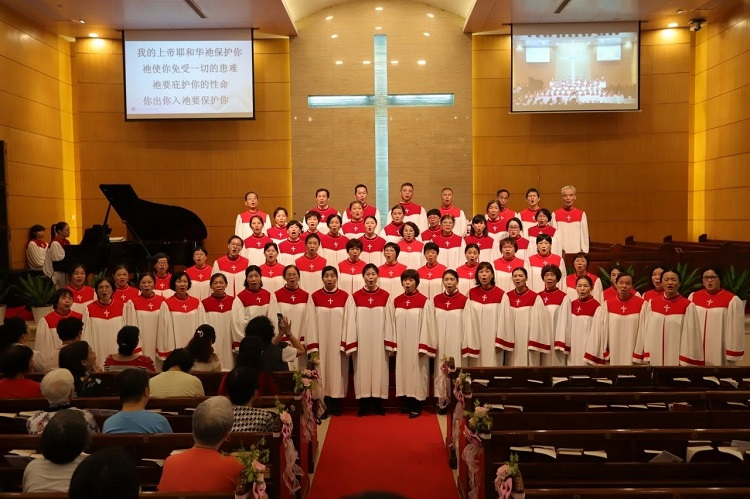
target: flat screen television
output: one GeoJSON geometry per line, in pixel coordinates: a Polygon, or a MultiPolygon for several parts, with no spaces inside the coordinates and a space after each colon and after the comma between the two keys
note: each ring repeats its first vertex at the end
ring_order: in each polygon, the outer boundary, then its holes
{"type": "Polygon", "coordinates": [[[126,120],[197,119],[255,119],[254,101],[253,34],[251,29],[221,29],[217,30],[128,30],[123,32],[123,53],[126,120]]]}
{"type": "Polygon", "coordinates": [[[640,79],[639,54],[640,22],[545,24],[513,24],[511,29],[512,57],[511,112],[524,113],[611,111],[636,111],[640,109],[639,83],[640,79]]]}

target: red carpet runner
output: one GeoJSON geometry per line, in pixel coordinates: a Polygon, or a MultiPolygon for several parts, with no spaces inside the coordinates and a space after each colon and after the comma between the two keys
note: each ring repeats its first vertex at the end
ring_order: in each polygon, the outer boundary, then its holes
{"type": "Polygon", "coordinates": [[[369,490],[387,491],[401,494],[411,498],[454,499],[458,497],[453,476],[448,464],[437,419],[433,414],[423,413],[420,417],[410,420],[407,415],[390,413],[385,416],[358,417],[353,413],[348,412],[341,416],[332,418],[313,480],[310,499],[332,499],[369,490]]]}

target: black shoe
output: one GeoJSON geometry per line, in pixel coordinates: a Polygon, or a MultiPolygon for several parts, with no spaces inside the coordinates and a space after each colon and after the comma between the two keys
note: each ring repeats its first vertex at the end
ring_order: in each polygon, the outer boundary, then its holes
{"type": "Polygon", "coordinates": [[[419,411],[411,411],[409,414],[409,418],[412,419],[419,417],[421,413],[421,410],[417,410],[419,411]]]}
{"type": "Polygon", "coordinates": [[[378,398],[374,398],[373,401],[373,412],[378,415],[384,416],[385,414],[385,410],[383,406],[383,399],[378,398]]]}
{"type": "Polygon", "coordinates": [[[327,408],[322,415],[318,418],[318,424],[321,424],[321,421],[329,418],[329,411],[327,408]]]}
{"type": "Polygon", "coordinates": [[[408,414],[410,411],[412,400],[410,397],[404,397],[402,401],[402,404],[400,409],[400,413],[404,414],[408,414]]]}
{"type": "Polygon", "coordinates": [[[357,415],[360,417],[368,415],[370,413],[369,402],[367,399],[360,399],[359,403],[359,407],[357,415]]]}
{"type": "Polygon", "coordinates": [[[439,415],[446,415],[447,413],[447,407],[445,408],[438,408],[437,413],[439,415]]]}
{"type": "Polygon", "coordinates": [[[341,412],[339,403],[339,399],[336,399],[332,398],[329,400],[328,411],[329,413],[334,416],[340,416],[341,412]]]}

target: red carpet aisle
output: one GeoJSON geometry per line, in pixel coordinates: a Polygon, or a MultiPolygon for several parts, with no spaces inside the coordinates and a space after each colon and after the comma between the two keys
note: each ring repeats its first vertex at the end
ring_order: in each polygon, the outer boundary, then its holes
{"type": "Polygon", "coordinates": [[[312,485],[310,499],[332,499],[369,490],[383,490],[399,493],[410,498],[453,499],[458,497],[452,473],[448,465],[437,417],[427,412],[412,421],[404,414],[388,414],[384,416],[358,417],[354,414],[345,413],[342,417],[332,417],[312,485]]]}

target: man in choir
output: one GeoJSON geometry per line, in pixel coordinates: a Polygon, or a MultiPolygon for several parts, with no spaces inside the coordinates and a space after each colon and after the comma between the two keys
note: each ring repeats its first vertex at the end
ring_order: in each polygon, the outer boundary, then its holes
{"type": "Polygon", "coordinates": [[[326,259],[319,255],[320,239],[317,234],[313,233],[306,236],[305,241],[305,253],[300,257],[296,259],[295,264],[300,272],[300,286],[310,294],[320,288],[321,284],[320,278],[322,270],[327,266],[326,259]]]}
{"type": "Polygon", "coordinates": [[[542,365],[566,365],[567,357],[564,352],[566,338],[570,337],[571,319],[571,300],[566,293],[557,287],[562,278],[561,269],[555,265],[547,265],[542,268],[540,273],[544,283],[544,290],[538,293],[548,314],[548,323],[551,334],[552,347],[549,355],[542,356],[542,365]]]}
{"type": "Polygon", "coordinates": [[[248,238],[251,234],[249,224],[253,216],[260,216],[263,222],[263,230],[269,229],[271,225],[270,219],[268,215],[258,209],[259,203],[259,199],[256,193],[252,191],[245,193],[244,202],[247,210],[237,215],[235,226],[235,233],[244,240],[248,238]]]}
{"type": "Polygon", "coordinates": [[[495,277],[496,285],[507,294],[515,288],[512,277],[513,269],[520,267],[525,267],[526,263],[523,259],[517,257],[516,253],[518,248],[516,239],[508,237],[499,241],[499,245],[501,257],[495,260],[493,264],[495,271],[495,277]]]}
{"type": "Polygon", "coordinates": [[[171,296],[170,284],[172,275],[169,271],[169,257],[164,253],[158,253],[153,256],[155,262],[154,267],[154,275],[155,281],[154,292],[161,296],[167,297],[171,296]]]}
{"type": "Polygon", "coordinates": [[[328,189],[320,188],[316,190],[315,194],[317,205],[308,211],[314,211],[320,213],[320,224],[318,228],[324,234],[328,232],[327,222],[329,217],[335,214],[339,214],[337,210],[329,206],[329,201],[330,193],[328,189]]]}
{"type": "Polygon", "coordinates": [[[439,263],[438,260],[440,249],[435,243],[429,242],[424,245],[423,252],[425,260],[425,265],[419,268],[418,271],[423,287],[424,294],[431,300],[436,296],[442,292],[442,277],[447,267],[439,263]]]}
{"type": "Polygon", "coordinates": [[[420,228],[421,232],[421,238],[422,242],[427,242],[432,241],[432,238],[441,231],[441,220],[440,209],[433,208],[427,211],[427,226],[424,230],[420,228]]]}
{"type": "MultiPolygon", "coordinates": [[[[419,227],[420,231],[424,231],[427,227],[427,215],[425,210],[423,207],[412,202],[414,190],[413,184],[407,182],[401,185],[400,192],[400,203],[404,211],[404,221],[410,221],[415,223],[419,227]]],[[[391,223],[391,217],[389,213],[387,223],[391,223]]]]}
{"type": "Polygon", "coordinates": [[[594,274],[588,271],[590,260],[589,254],[584,252],[577,252],[574,258],[573,264],[574,272],[566,277],[565,281],[566,287],[566,291],[571,300],[578,299],[575,283],[578,277],[585,275],[589,277],[594,284],[592,294],[596,300],[603,304],[604,300],[602,296],[602,281],[594,274]]]}
{"type": "Polygon", "coordinates": [[[446,187],[441,190],[441,199],[442,203],[439,209],[441,216],[441,220],[444,215],[449,214],[453,216],[455,225],[453,232],[463,238],[467,233],[467,218],[463,211],[456,207],[453,203],[454,194],[452,188],[446,187]]]}
{"type": "Polygon", "coordinates": [[[510,197],[510,193],[507,189],[499,189],[496,193],[496,198],[499,204],[499,209],[497,215],[499,222],[504,226],[510,219],[518,217],[520,215],[508,207],[508,202],[510,197]]]}
{"type": "Polygon", "coordinates": [[[227,254],[220,257],[214,262],[212,270],[212,275],[220,272],[224,274],[228,283],[226,293],[232,296],[236,296],[244,289],[245,271],[249,265],[249,261],[240,255],[240,253],[244,247],[244,243],[239,236],[235,235],[229,238],[227,245],[228,250],[227,254]]]}
{"type": "Polygon", "coordinates": [[[505,358],[506,365],[513,366],[541,366],[540,356],[550,354],[552,341],[545,310],[541,298],[526,286],[528,273],[524,267],[518,267],[512,270],[514,289],[505,295],[509,299],[508,318],[505,328],[501,331],[498,340],[498,345],[506,351],[505,358]]]}
{"type": "Polygon", "coordinates": [[[703,269],[701,275],[704,288],[691,294],[689,298],[696,306],[701,330],[705,364],[712,366],[733,366],[743,359],[745,342],[744,337],[745,330],[744,323],[744,306],[741,300],[732,293],[721,287],[721,274],[716,267],[710,266],[703,269]]]}
{"type": "Polygon", "coordinates": [[[285,240],[279,243],[279,254],[278,261],[283,265],[290,265],[294,264],[295,260],[305,252],[306,248],[304,241],[300,237],[303,231],[303,225],[298,221],[292,219],[287,226],[288,238],[285,240]]]}
{"type": "Polygon", "coordinates": [[[351,295],[355,292],[361,289],[364,285],[364,281],[362,275],[366,262],[360,259],[360,255],[362,250],[362,242],[358,239],[351,239],[347,241],[346,246],[348,257],[347,259],[339,263],[339,272],[340,278],[339,287],[351,295]]]}
{"type": "Polygon", "coordinates": [[[192,282],[192,286],[189,291],[190,295],[195,297],[202,301],[205,298],[210,295],[210,278],[212,274],[212,269],[207,263],[207,250],[202,246],[194,249],[193,254],[193,259],[194,265],[185,270],[192,282]]]}
{"type": "Polygon", "coordinates": [[[561,191],[563,202],[563,206],[559,209],[555,211],[552,223],[556,226],[561,243],[562,250],[566,253],[585,252],[589,252],[589,234],[586,213],[574,206],[576,198],[576,188],[571,185],[566,185],[561,191]]]}
{"type": "MultiPolygon", "coordinates": [[[[370,205],[367,203],[368,189],[365,184],[357,184],[355,187],[355,199],[361,204],[363,211],[362,216],[375,216],[379,227],[382,227],[381,216],[379,210],[374,205],[370,205]]],[[[347,209],[344,214],[342,224],[348,222],[352,219],[352,215],[350,209],[347,209]]]]}
{"type": "Polygon", "coordinates": [[[521,221],[530,226],[536,223],[536,215],[540,208],[540,200],[539,191],[535,188],[529,188],[526,192],[526,197],[527,207],[520,212],[519,214],[521,221]]]}

